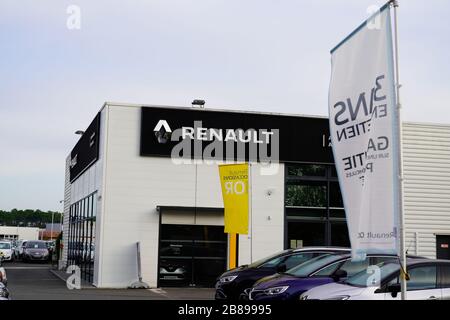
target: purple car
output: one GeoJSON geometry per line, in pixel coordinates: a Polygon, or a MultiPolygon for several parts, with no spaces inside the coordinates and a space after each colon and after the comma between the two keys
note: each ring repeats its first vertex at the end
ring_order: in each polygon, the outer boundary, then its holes
{"type": "Polygon", "coordinates": [[[286,300],[299,300],[301,294],[312,288],[329,283],[342,280],[368,268],[371,265],[375,265],[386,262],[398,261],[398,257],[393,255],[385,255],[381,254],[375,255],[369,255],[364,261],[356,262],[352,262],[350,253],[340,255],[330,255],[320,256],[282,273],[277,274],[263,278],[255,283],[253,287],[245,290],[249,300],[263,301],[286,300]]]}
{"type": "Polygon", "coordinates": [[[244,265],[234,269],[229,270],[224,273],[217,279],[215,300],[230,300],[247,299],[244,290],[253,286],[256,281],[264,277],[272,275],[278,272],[283,272],[319,256],[334,254],[348,254],[351,250],[347,248],[327,247],[307,247],[303,248],[286,250],[260,260],[256,261],[249,265],[244,265]]]}

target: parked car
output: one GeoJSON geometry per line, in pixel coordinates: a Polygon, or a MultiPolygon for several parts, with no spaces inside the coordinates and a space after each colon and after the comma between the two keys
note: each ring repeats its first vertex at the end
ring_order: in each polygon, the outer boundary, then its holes
{"type": "Polygon", "coordinates": [[[10,296],[9,292],[7,288],[4,284],[0,282],[0,300],[9,300],[9,296],[10,296]]]}
{"type": "Polygon", "coordinates": [[[6,271],[2,265],[3,261],[3,257],[0,253],[0,283],[4,285],[5,286],[7,286],[7,280],[6,271]]]}
{"type": "Polygon", "coordinates": [[[20,240],[18,241],[17,242],[16,249],[14,253],[15,253],[15,258],[17,259],[21,259],[23,255],[23,251],[25,246],[26,246],[27,240],[20,240]]]}
{"type": "Polygon", "coordinates": [[[176,283],[183,281],[190,280],[186,278],[187,274],[187,270],[184,265],[172,264],[168,263],[163,265],[162,265],[159,272],[160,280],[172,281],[176,283]]]}
{"type": "MultiPolygon", "coordinates": [[[[371,275],[364,271],[356,274],[345,281],[340,283],[334,283],[314,288],[304,293],[299,299],[304,300],[400,300],[400,284],[399,280],[400,272],[400,267],[398,262],[392,262],[379,265],[381,276],[379,284],[372,284],[369,278],[371,275]]],[[[410,279],[407,283],[407,300],[450,300],[450,261],[446,260],[409,260],[407,263],[407,268],[410,279]]]]}
{"type": "MultiPolygon", "coordinates": [[[[68,256],[70,260],[77,261],[77,263],[93,262],[95,254],[95,248],[94,244],[91,244],[79,242],[74,242],[69,245],[68,254],[68,256]]],[[[51,250],[48,251],[51,253],[51,250]]]]}
{"type": "Polygon", "coordinates": [[[25,246],[22,257],[23,261],[47,261],[49,258],[49,251],[48,249],[45,241],[28,241],[25,246]]]}
{"type": "Polygon", "coordinates": [[[9,241],[0,241],[0,253],[3,257],[3,260],[6,261],[11,261],[13,260],[14,252],[12,245],[13,244],[9,241]]]}
{"type": "MultiPolygon", "coordinates": [[[[365,273],[369,266],[390,262],[398,262],[398,256],[385,254],[369,255],[365,260],[357,262],[353,261],[350,254],[344,254],[342,255],[335,255],[321,256],[289,270],[285,272],[266,277],[260,280],[249,290],[247,290],[249,300],[265,301],[274,300],[298,300],[301,294],[315,287],[330,283],[341,281],[358,273],[364,271],[365,273]]],[[[407,257],[414,258],[412,255],[407,257]]]]}
{"type": "Polygon", "coordinates": [[[228,271],[224,273],[217,279],[215,300],[234,300],[245,297],[244,290],[251,287],[258,280],[262,278],[279,272],[283,272],[316,257],[325,255],[349,253],[350,249],[346,248],[328,247],[307,247],[299,249],[291,249],[280,252],[273,255],[257,261],[249,265],[244,265],[228,271]]]}

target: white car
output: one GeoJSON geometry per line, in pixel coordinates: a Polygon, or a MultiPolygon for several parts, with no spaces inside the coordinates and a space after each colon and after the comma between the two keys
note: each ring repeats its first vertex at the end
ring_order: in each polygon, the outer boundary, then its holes
{"type": "Polygon", "coordinates": [[[4,261],[12,261],[13,259],[14,251],[11,242],[7,241],[0,241],[0,256],[2,256],[4,261]]]}
{"type": "Polygon", "coordinates": [[[23,254],[24,247],[26,246],[27,240],[20,240],[16,242],[15,258],[17,259],[22,258],[23,254]]]}
{"type": "MultiPolygon", "coordinates": [[[[390,262],[378,265],[379,269],[374,272],[365,270],[349,278],[344,282],[328,284],[314,288],[304,293],[300,296],[300,300],[401,300],[399,276],[400,272],[399,263],[390,262]],[[380,276],[377,281],[378,270],[380,276]]],[[[407,283],[407,300],[450,300],[450,261],[446,260],[408,260],[407,269],[410,279],[407,283]]]]}

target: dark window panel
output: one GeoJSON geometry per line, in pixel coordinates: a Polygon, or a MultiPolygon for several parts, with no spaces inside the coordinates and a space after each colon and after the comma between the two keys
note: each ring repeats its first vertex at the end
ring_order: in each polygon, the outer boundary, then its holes
{"type": "Polygon", "coordinates": [[[341,218],[345,219],[346,218],[345,211],[344,209],[330,209],[330,218],[341,218]]]}
{"type": "Polygon", "coordinates": [[[342,208],[344,207],[341,193],[340,189],[339,184],[338,182],[330,182],[330,207],[338,208],[342,208]]]}
{"type": "Polygon", "coordinates": [[[301,177],[326,177],[327,167],[322,165],[290,165],[292,166],[288,166],[288,176],[301,177]]]}
{"type": "Polygon", "coordinates": [[[323,218],[325,219],[327,215],[327,211],[326,209],[314,208],[286,208],[286,214],[289,220],[289,217],[296,217],[315,218],[323,218]]]}
{"type": "Polygon", "coordinates": [[[326,244],[325,231],[325,223],[319,222],[299,222],[289,221],[288,226],[288,243],[290,244],[295,241],[297,243],[296,247],[307,246],[322,246],[326,244]]]}
{"type": "Polygon", "coordinates": [[[348,228],[346,223],[344,222],[333,222],[329,225],[331,225],[331,245],[333,246],[350,247],[350,242],[348,234],[348,228]]]}
{"type": "Polygon", "coordinates": [[[286,206],[294,206],[317,207],[327,207],[327,198],[326,185],[318,185],[302,184],[297,185],[287,185],[286,196],[286,206]]]}

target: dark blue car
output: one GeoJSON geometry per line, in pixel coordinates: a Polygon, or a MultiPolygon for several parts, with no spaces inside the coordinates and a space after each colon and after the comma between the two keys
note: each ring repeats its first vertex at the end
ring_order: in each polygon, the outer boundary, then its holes
{"type": "Polygon", "coordinates": [[[383,262],[398,261],[398,257],[393,255],[369,255],[364,261],[356,262],[351,261],[351,254],[342,254],[340,255],[330,255],[320,256],[282,273],[277,274],[263,278],[256,282],[251,289],[246,289],[245,292],[249,300],[265,301],[274,300],[298,300],[301,294],[312,288],[329,283],[342,280],[366,269],[371,265],[376,265],[383,262]]]}
{"type": "Polygon", "coordinates": [[[220,300],[237,300],[242,296],[245,289],[251,288],[256,281],[262,278],[279,272],[283,272],[312,259],[319,256],[333,254],[347,254],[351,250],[346,248],[326,247],[306,247],[299,249],[291,249],[283,251],[269,257],[260,260],[248,265],[244,265],[234,269],[225,272],[217,279],[215,299],[220,300]]]}

